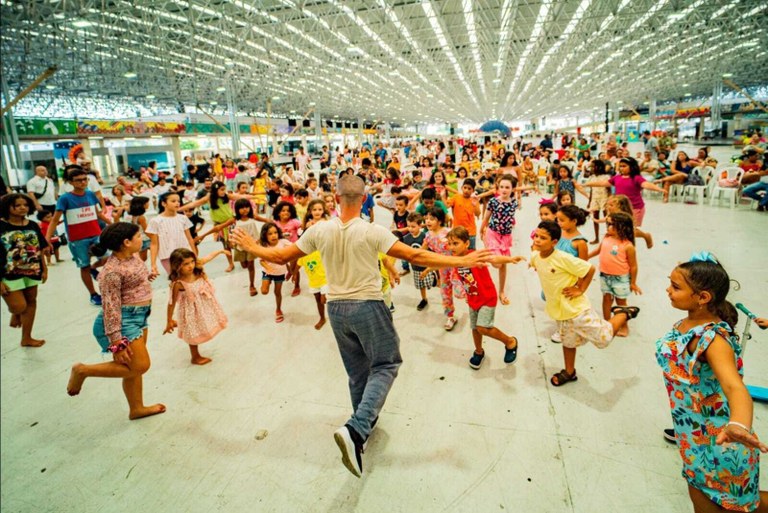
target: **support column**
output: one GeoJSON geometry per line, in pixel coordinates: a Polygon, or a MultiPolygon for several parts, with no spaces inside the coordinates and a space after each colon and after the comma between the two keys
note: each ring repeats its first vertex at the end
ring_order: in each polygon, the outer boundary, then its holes
{"type": "Polygon", "coordinates": [[[79,142],[82,144],[83,150],[85,153],[86,157],[93,161],[94,157],[92,150],[90,138],[84,138],[79,142]]]}
{"type": "MultiPolygon", "coordinates": [[[[3,126],[7,136],[8,150],[8,154],[15,174],[14,178],[17,183],[16,185],[20,185],[22,180],[18,175],[23,165],[22,156],[20,150],[20,145],[14,119],[13,112],[14,108],[10,108],[4,117],[3,126]]],[[[2,82],[2,93],[7,106],[12,100],[9,90],[5,74],[1,74],[0,78],[2,82]]],[[[11,185],[10,175],[6,184],[11,185]]],[[[13,174],[9,172],[8,175],[13,174]]]]}
{"type": "Polygon", "coordinates": [[[363,143],[363,122],[362,118],[358,118],[358,129],[357,133],[358,137],[358,147],[361,148],[363,143]]]}
{"type": "Polygon", "coordinates": [[[232,80],[231,79],[231,71],[227,77],[227,89],[226,87],[229,116],[229,120],[231,136],[232,158],[237,159],[240,155],[240,136],[239,123],[237,119],[236,111],[237,107],[235,103],[232,80]]]}
{"type": "Polygon", "coordinates": [[[322,134],[321,117],[319,112],[316,108],[314,113],[315,121],[314,119],[315,127],[315,132],[316,146],[318,150],[321,150],[322,144],[322,134]]]}
{"type": "Polygon", "coordinates": [[[606,134],[609,133],[610,110],[609,106],[609,102],[606,102],[605,107],[605,118],[604,122],[605,126],[604,125],[604,130],[606,134]]]}
{"type": "Polygon", "coordinates": [[[172,149],[174,158],[174,165],[176,173],[184,174],[182,167],[182,161],[180,140],[180,136],[171,136],[172,145],[172,149]]]}
{"type": "Polygon", "coordinates": [[[272,102],[271,98],[267,100],[266,104],[267,112],[267,133],[266,138],[267,144],[267,148],[263,151],[268,154],[270,158],[274,158],[275,154],[274,149],[274,145],[272,145],[273,151],[269,150],[271,142],[273,136],[273,132],[271,120],[272,108],[272,102]]]}
{"type": "Polygon", "coordinates": [[[651,125],[651,130],[654,131],[656,130],[657,121],[656,120],[656,99],[649,99],[649,121],[651,125]]]}
{"type": "Polygon", "coordinates": [[[723,85],[722,80],[718,79],[714,85],[711,103],[711,124],[713,129],[720,129],[722,122],[721,108],[722,94],[722,87],[723,85]]]}

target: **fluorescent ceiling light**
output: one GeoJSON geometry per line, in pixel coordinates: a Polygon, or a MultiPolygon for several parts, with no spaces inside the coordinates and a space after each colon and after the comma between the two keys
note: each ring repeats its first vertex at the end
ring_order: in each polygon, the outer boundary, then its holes
{"type": "Polygon", "coordinates": [[[155,95],[151,94],[146,95],[146,98],[149,99],[154,99],[155,97],[155,95]]]}
{"type": "Polygon", "coordinates": [[[733,74],[731,73],[725,73],[721,76],[724,78],[729,78],[733,76],[733,74]]]}
{"type": "Polygon", "coordinates": [[[79,28],[83,28],[90,27],[93,23],[87,20],[77,20],[73,22],[72,23],[73,26],[79,28]]]}
{"type": "Polygon", "coordinates": [[[218,102],[214,101],[211,101],[210,104],[211,105],[213,106],[218,105],[218,102]]]}
{"type": "Polygon", "coordinates": [[[222,92],[226,91],[226,87],[220,86],[222,87],[218,87],[217,86],[216,91],[221,92],[222,92]]]}
{"type": "Polygon", "coordinates": [[[135,78],[137,77],[137,73],[133,72],[127,72],[122,75],[126,78],[135,78]]]}
{"type": "Polygon", "coordinates": [[[49,90],[57,89],[55,88],[58,86],[53,85],[46,85],[45,88],[49,90]]]}

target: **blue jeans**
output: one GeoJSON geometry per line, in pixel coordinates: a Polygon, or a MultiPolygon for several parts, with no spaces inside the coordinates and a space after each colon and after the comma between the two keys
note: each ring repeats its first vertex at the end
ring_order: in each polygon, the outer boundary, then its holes
{"type": "Polygon", "coordinates": [[[768,182],[758,182],[748,186],[742,192],[742,196],[748,197],[752,199],[758,200],[759,206],[764,207],[768,206],[768,182]],[[765,194],[761,196],[758,192],[765,192],[765,194]]]}
{"type": "MultiPolygon", "coordinates": [[[[151,313],[151,305],[143,306],[121,306],[121,334],[131,342],[142,337],[144,330],[148,328],[148,319],[151,313]]],[[[100,309],[93,326],[93,334],[102,350],[106,354],[110,341],[105,332],[103,309],[100,309]]]]}
{"type": "Polygon", "coordinates": [[[399,338],[395,330],[391,313],[383,301],[365,300],[340,300],[327,302],[328,315],[349,380],[348,384],[354,413],[346,424],[350,426],[365,440],[370,434],[372,422],[377,418],[398,373],[402,360],[399,349],[399,338]]]}

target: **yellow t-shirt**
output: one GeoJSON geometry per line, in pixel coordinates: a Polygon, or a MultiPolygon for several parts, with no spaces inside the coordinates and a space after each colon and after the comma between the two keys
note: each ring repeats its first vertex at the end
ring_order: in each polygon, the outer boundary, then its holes
{"type": "Polygon", "coordinates": [[[553,319],[557,321],[572,319],[587,310],[591,309],[591,304],[585,294],[572,299],[566,298],[562,292],[564,288],[572,286],[591,269],[592,264],[559,250],[555,250],[548,258],[542,258],[537,250],[533,252],[531,258],[531,264],[537,271],[546,300],[546,313],[553,319]]]}
{"type": "Polygon", "coordinates": [[[299,265],[303,267],[307,275],[309,282],[309,287],[313,289],[318,289],[326,285],[327,285],[326,274],[319,251],[316,251],[297,260],[299,265]]]}
{"type": "Polygon", "coordinates": [[[297,202],[294,204],[296,210],[298,219],[303,222],[305,218],[307,213],[308,205],[302,205],[297,202]]]}
{"type": "Polygon", "coordinates": [[[381,289],[383,293],[390,289],[390,277],[385,265],[385,261],[391,259],[386,254],[382,253],[378,253],[378,264],[380,272],[382,279],[382,285],[381,289]]]}

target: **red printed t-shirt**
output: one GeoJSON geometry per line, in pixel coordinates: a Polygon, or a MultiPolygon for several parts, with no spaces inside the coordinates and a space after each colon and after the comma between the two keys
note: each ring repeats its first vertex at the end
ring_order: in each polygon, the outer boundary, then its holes
{"type": "Polygon", "coordinates": [[[497,292],[489,271],[488,267],[459,267],[454,269],[455,275],[461,283],[466,293],[466,297],[469,307],[473,310],[479,310],[482,306],[492,307],[496,307],[497,303],[497,292]]]}
{"type": "Polygon", "coordinates": [[[86,190],[84,194],[80,195],[71,192],[63,194],[59,199],[55,210],[63,212],[63,216],[65,223],[67,234],[70,241],[75,241],[89,238],[99,236],[101,231],[98,221],[97,213],[98,199],[93,192],[86,190]]]}

